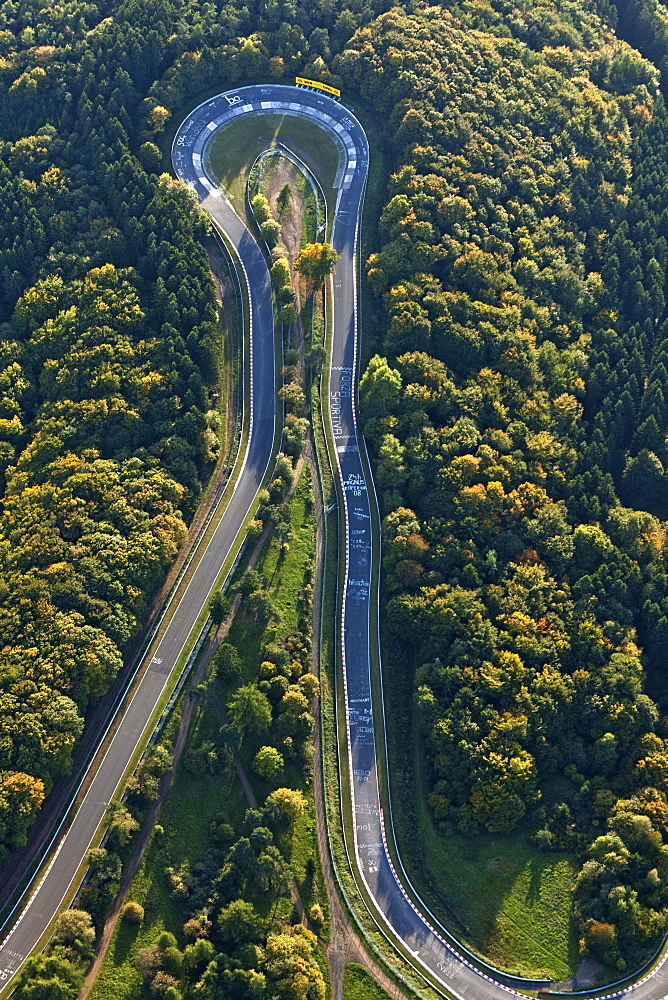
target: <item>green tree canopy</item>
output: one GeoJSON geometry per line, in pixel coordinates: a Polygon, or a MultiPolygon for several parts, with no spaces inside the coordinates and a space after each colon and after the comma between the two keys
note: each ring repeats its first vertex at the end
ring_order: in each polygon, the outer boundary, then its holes
{"type": "Polygon", "coordinates": [[[339,258],[338,253],[327,243],[314,243],[306,245],[299,253],[294,264],[295,270],[311,280],[315,288],[320,287],[327,276],[331,274],[339,258]]]}
{"type": "Polygon", "coordinates": [[[248,730],[252,732],[263,732],[270,726],[272,717],[270,704],[265,694],[259,690],[256,684],[247,684],[240,687],[236,690],[227,703],[228,713],[231,723],[242,733],[248,730]]]}

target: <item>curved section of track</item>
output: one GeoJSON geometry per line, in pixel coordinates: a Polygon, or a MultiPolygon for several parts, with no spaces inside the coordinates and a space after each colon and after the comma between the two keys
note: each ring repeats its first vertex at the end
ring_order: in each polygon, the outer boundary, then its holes
{"type": "MultiPolygon", "coordinates": [[[[328,402],[330,423],[343,502],[345,567],[341,567],[342,593],[340,631],[345,693],[351,803],[354,821],[354,852],[357,871],[376,910],[376,918],[390,939],[399,940],[415,965],[459,998],[476,1000],[484,995],[507,996],[519,980],[498,981],[481,973],[427,921],[405,890],[388,851],[378,783],[376,726],[384,723],[373,712],[370,660],[371,628],[373,530],[378,517],[372,483],[368,483],[357,431],[355,406],[358,334],[357,309],[357,247],[361,210],[367,177],[369,156],[367,139],[361,125],[345,107],[320,94],[291,87],[268,85],[242,88],[216,96],[195,109],[176,135],[173,148],[173,163],[178,176],[194,188],[206,210],[234,244],[252,282],[260,277],[256,262],[259,251],[225,195],[207,172],[207,148],[214,135],[242,115],[282,114],[306,116],[330,131],[344,153],[330,241],[340,256],[332,281],[333,303],[328,402]]],[[[521,982],[526,990],[545,983],[521,982]]],[[[263,336],[256,323],[255,336],[263,336]]]]}

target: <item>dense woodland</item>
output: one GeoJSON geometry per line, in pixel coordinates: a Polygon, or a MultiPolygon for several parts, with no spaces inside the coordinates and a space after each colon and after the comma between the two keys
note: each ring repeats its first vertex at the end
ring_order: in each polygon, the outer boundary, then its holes
{"type": "MultiPolygon", "coordinates": [[[[584,948],[620,970],[640,960],[668,926],[668,759],[665,651],[668,634],[666,384],[668,366],[665,295],[668,200],[666,161],[668,122],[655,66],[610,33],[616,17],[609,5],[464,3],[448,12],[388,13],[357,34],[338,63],[342,80],[383,111],[392,125],[397,161],[380,224],[380,248],[367,262],[367,276],[386,313],[382,352],[371,359],[360,385],[367,435],[373,446],[382,507],[388,643],[410,654],[402,684],[412,684],[427,762],[431,812],[442,828],[499,833],[528,827],[539,846],[573,851],[582,863],[573,901],[584,948]]],[[[666,29],[666,9],[639,3],[626,17],[636,25],[635,44],[645,47],[637,10],[666,29]]]]}
{"type": "Polygon", "coordinates": [[[0,839],[7,849],[20,843],[46,792],[68,768],[87,713],[116,675],[148,600],[174,556],[216,455],[215,389],[218,332],[213,283],[199,239],[206,227],[188,191],[168,176],[168,125],[211,88],[305,74],[338,84],[389,125],[385,141],[393,168],[367,277],[380,314],[378,349],[361,379],[361,405],[382,501],[388,648],[409,651],[401,683],[414,692],[435,822],[472,833],[530,828],[539,846],[575,851],[582,864],[574,901],[584,947],[618,969],[637,962],[668,927],[668,684],[664,676],[668,623],[668,351],[665,288],[668,239],[668,118],[660,86],[668,80],[668,10],[653,0],[551,0],[467,0],[430,7],[416,1],[392,10],[386,0],[101,1],[6,0],[0,4],[0,344],[2,505],[0,509],[0,839]]]}

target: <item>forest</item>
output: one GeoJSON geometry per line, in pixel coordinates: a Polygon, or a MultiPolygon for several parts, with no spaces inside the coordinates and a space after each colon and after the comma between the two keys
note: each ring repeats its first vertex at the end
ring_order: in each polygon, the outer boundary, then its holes
{"type": "MultiPolygon", "coordinates": [[[[656,65],[612,35],[616,12],[608,5],[463,4],[445,12],[390,12],[356,34],[338,61],[340,77],[388,116],[397,157],[379,227],[379,248],[367,260],[367,277],[385,313],[384,335],[360,382],[360,400],[383,507],[387,647],[404,650],[402,685],[412,690],[426,755],[431,812],[443,829],[501,834],[525,825],[541,848],[572,851],[580,863],[573,904],[583,950],[619,971],[634,966],[655,947],[668,925],[668,723],[666,716],[665,646],[668,626],[666,427],[666,241],[668,233],[666,154],[668,123],[656,65]]],[[[649,24],[668,26],[662,6],[641,3],[620,13],[636,26],[633,42],[657,60],[659,32],[638,31],[640,9],[649,24]]]]}
{"type": "Polygon", "coordinates": [[[338,85],[365,112],[388,123],[383,141],[392,172],[364,270],[376,315],[369,320],[359,402],[382,500],[386,642],[404,666],[396,682],[413,697],[425,752],[430,808],[436,821],[466,832],[505,833],[524,823],[543,849],[570,850],[581,866],[573,901],[583,949],[619,971],[640,961],[668,928],[668,684],[664,676],[668,621],[668,350],[665,290],[668,237],[668,117],[661,88],[668,78],[668,10],[655,0],[468,0],[431,6],[416,0],[393,8],[389,0],[99,1],[4,0],[0,5],[0,466],[0,843],[4,852],[21,843],[46,794],[68,768],[88,715],[120,669],[147,606],[177,551],[217,455],[215,396],[220,336],[212,275],[200,241],[207,227],[189,191],[169,176],[169,129],[209,91],[262,80],[290,80],[295,73],[338,85]]]}

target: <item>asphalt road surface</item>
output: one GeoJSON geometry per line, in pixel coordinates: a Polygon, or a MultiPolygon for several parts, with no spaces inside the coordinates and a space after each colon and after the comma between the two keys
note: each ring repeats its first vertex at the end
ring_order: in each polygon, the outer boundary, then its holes
{"type": "MultiPolygon", "coordinates": [[[[370,665],[372,581],[372,535],[376,498],[361,461],[355,414],[357,371],[357,239],[369,157],[367,140],[361,125],[345,107],[317,92],[277,85],[257,85],[223,93],[203,103],[183,122],[174,140],[172,156],[175,173],[194,188],[203,206],[235,246],[246,273],[251,299],[251,433],[243,467],[233,495],[87,793],[46,874],[0,933],[0,986],[6,985],[38,942],[72,882],[127,765],[258,490],[270,458],[274,433],[275,393],[272,298],[268,270],[259,247],[227,199],[206,172],[206,147],[215,133],[240,115],[279,114],[307,116],[332,133],[342,154],[332,242],[341,257],[333,278],[333,333],[329,393],[329,414],[344,502],[345,536],[341,636],[348,738],[351,804],[355,822],[355,861],[385,934],[411,954],[411,963],[460,1000],[498,1000],[545,984],[507,978],[473,965],[454,941],[446,942],[442,928],[436,928],[414,892],[407,894],[404,871],[396,872],[387,849],[385,818],[380,807],[376,753],[376,728],[384,724],[372,701],[370,665]]],[[[663,965],[630,990],[641,1000],[668,1000],[668,966],[663,965]]],[[[607,996],[618,996],[629,990],[610,991],[607,996]]]]}
{"type": "MultiPolygon", "coordinates": [[[[58,845],[45,877],[26,894],[0,932],[0,987],[5,987],[36,946],[54,916],[78,871],[109,803],[156,706],[226,559],[239,533],[264,477],[272,454],[276,400],[272,299],[269,276],[261,251],[239,219],[232,213],[223,216],[226,232],[241,254],[247,274],[251,300],[250,393],[250,412],[248,445],[234,491],[157,648],[152,651],[151,661],[72,823],[58,845]]],[[[205,206],[214,218],[223,200],[206,199],[207,192],[200,187],[197,193],[205,197],[205,206]]],[[[194,170],[191,175],[185,174],[183,179],[195,181],[194,170]]]]}

